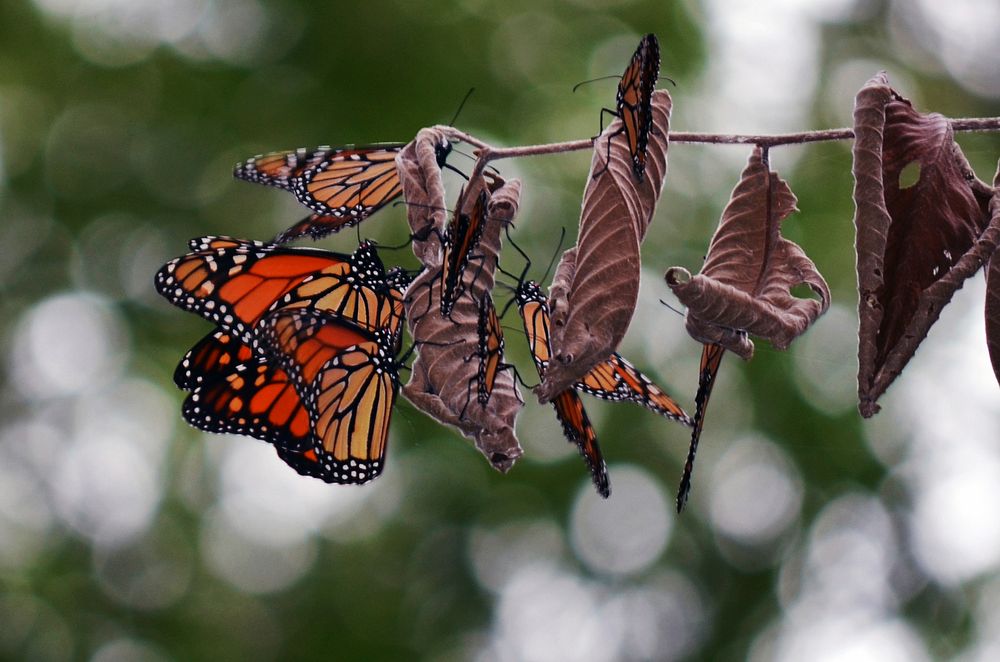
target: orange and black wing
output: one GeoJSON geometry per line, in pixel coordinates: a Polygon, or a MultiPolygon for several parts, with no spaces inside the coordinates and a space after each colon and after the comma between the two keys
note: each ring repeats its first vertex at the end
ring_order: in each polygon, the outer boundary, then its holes
{"type": "Polygon", "coordinates": [[[385,327],[394,332],[393,345],[394,354],[398,354],[401,349],[402,343],[403,322],[405,321],[405,305],[404,300],[406,291],[415,278],[400,267],[393,267],[386,275],[386,282],[391,303],[391,310],[389,324],[385,327]]]}
{"type": "Polygon", "coordinates": [[[617,94],[617,113],[623,123],[623,130],[633,162],[633,171],[639,181],[643,180],[649,133],[652,127],[651,99],[659,73],[660,57],[658,41],[654,34],[650,33],[642,39],[620,81],[617,94]]]}
{"type": "Polygon", "coordinates": [[[313,214],[280,234],[275,240],[278,244],[298,237],[308,235],[315,239],[357,224],[395,199],[403,192],[395,163],[396,156],[402,148],[403,144],[387,144],[367,147],[337,149],[289,179],[290,188],[300,202],[312,210],[313,214]]]}
{"type": "Polygon", "coordinates": [[[677,496],[677,512],[681,512],[687,500],[691,486],[691,477],[696,453],[703,425],[705,412],[714,384],[717,373],[725,350],[722,346],[714,344],[704,344],[699,373],[699,385],[695,400],[695,412],[693,428],[687,457],[677,496]]]}
{"type": "Polygon", "coordinates": [[[289,191],[293,190],[293,181],[309,168],[315,167],[335,155],[340,150],[327,146],[322,146],[314,149],[300,148],[295,150],[274,152],[257,155],[236,165],[233,173],[235,178],[255,183],[281,188],[289,191]]]}
{"type": "Polygon", "coordinates": [[[488,402],[495,384],[497,375],[503,367],[504,338],[497,312],[491,298],[488,294],[484,294],[479,305],[478,332],[479,340],[478,352],[480,363],[477,378],[478,392],[477,397],[481,405],[485,406],[488,402]]]}
{"type": "Polygon", "coordinates": [[[551,356],[549,342],[549,315],[546,301],[537,283],[529,280],[519,285],[515,295],[516,300],[523,323],[531,354],[539,375],[543,376],[551,356]]]}
{"type": "Polygon", "coordinates": [[[213,332],[207,335],[188,351],[177,366],[174,375],[175,384],[181,389],[191,391],[205,381],[227,372],[235,366],[252,358],[253,352],[250,347],[222,328],[218,328],[213,332]]]}
{"type": "Polygon", "coordinates": [[[488,196],[484,188],[480,193],[469,214],[457,213],[446,229],[444,244],[441,274],[441,311],[443,316],[448,316],[463,290],[462,281],[464,272],[481,238],[487,219],[488,196]]]}
{"type": "Polygon", "coordinates": [[[195,387],[183,404],[182,413],[186,421],[195,427],[209,432],[247,435],[270,442],[279,449],[279,454],[284,450],[303,452],[312,447],[312,429],[307,411],[286,372],[260,357],[232,367],[229,371],[218,374],[195,387]]]}
{"type": "Polygon", "coordinates": [[[692,420],[682,407],[632,364],[616,352],[607,360],[597,365],[573,386],[578,390],[605,400],[634,402],[668,418],[691,426],[692,420]]]}
{"type": "MultiPolygon", "coordinates": [[[[396,336],[400,335],[403,318],[402,292],[391,284],[374,245],[369,242],[363,242],[349,258],[349,269],[343,270],[338,268],[323,270],[306,278],[276,304],[275,308],[299,308],[319,311],[343,318],[373,333],[382,329],[388,329],[396,336]]],[[[393,284],[401,278],[394,272],[393,284]]]]}
{"type": "Polygon", "coordinates": [[[331,252],[305,248],[289,248],[224,237],[207,237],[191,241],[196,250],[168,262],[156,274],[155,285],[158,292],[176,306],[203,316],[249,345],[253,340],[253,328],[271,307],[308,277],[321,271],[346,274],[350,269],[350,257],[331,252]]]}
{"type": "Polygon", "coordinates": [[[264,343],[273,357],[290,375],[309,413],[313,426],[313,450],[319,465],[320,478],[328,482],[361,484],[371,480],[382,472],[392,409],[398,389],[399,381],[390,331],[383,330],[374,335],[344,320],[325,313],[303,309],[280,309],[267,316],[262,328],[264,343]]]}
{"type": "MultiPolygon", "coordinates": [[[[605,461],[599,445],[596,434],[578,394],[572,389],[568,389],[557,395],[552,401],[566,438],[577,446],[589,468],[596,488],[603,497],[607,498],[610,493],[610,485],[605,461]]],[[[537,283],[525,280],[518,287],[515,296],[523,322],[531,353],[539,375],[543,377],[550,358],[549,335],[549,316],[546,302],[537,283]]]]}
{"type": "Polygon", "coordinates": [[[606,464],[597,439],[596,433],[586,413],[579,395],[570,388],[555,396],[553,403],[557,416],[563,427],[564,433],[568,440],[576,444],[591,472],[593,481],[598,492],[602,497],[607,498],[610,493],[610,484],[606,464]]]}

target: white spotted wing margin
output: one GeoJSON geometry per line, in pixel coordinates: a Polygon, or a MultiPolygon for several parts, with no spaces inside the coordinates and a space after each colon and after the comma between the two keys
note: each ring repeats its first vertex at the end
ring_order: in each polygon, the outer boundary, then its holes
{"type": "Polygon", "coordinates": [[[399,389],[398,365],[394,353],[394,340],[389,330],[371,333],[340,317],[320,311],[305,309],[280,309],[270,314],[263,320],[260,330],[260,344],[266,353],[289,374],[310,416],[313,430],[313,448],[321,468],[321,478],[330,483],[363,484],[377,477],[383,469],[392,409],[399,389]]]}

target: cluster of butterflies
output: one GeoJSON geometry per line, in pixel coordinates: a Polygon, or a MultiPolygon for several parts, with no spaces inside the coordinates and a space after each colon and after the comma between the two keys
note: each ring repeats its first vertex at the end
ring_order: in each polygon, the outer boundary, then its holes
{"type": "MultiPolygon", "coordinates": [[[[178,387],[190,392],[183,405],[183,418],[202,431],[248,435],[272,443],[280,458],[298,472],[333,483],[365,483],[382,472],[392,411],[400,386],[400,370],[420,339],[406,352],[401,351],[407,289],[415,275],[397,266],[387,270],[372,242],[363,242],[349,255],[308,247],[288,247],[284,243],[305,236],[317,239],[361,222],[403,194],[395,159],[404,144],[382,144],[366,147],[325,147],[259,155],[235,166],[235,178],[288,190],[312,213],[268,242],[212,236],[191,240],[189,252],[168,262],[155,275],[156,290],[176,306],[207,318],[216,327],[184,355],[173,377],[178,387]]],[[[598,491],[606,497],[611,489],[599,444],[578,392],[609,400],[636,402],[670,419],[693,425],[683,408],[617,352],[552,401],[567,438],[576,444],[590,467],[598,491]]],[[[635,177],[642,180],[651,121],[650,99],[660,64],[655,35],[645,36],[618,86],[617,109],[632,157],[635,177]]],[[[483,191],[468,214],[457,213],[439,238],[442,252],[440,314],[447,317],[463,292],[463,278],[487,222],[487,195],[483,191]]],[[[477,300],[479,318],[470,358],[478,359],[475,406],[487,406],[498,373],[506,367],[501,319],[488,293],[477,300]]],[[[539,284],[525,279],[527,265],[512,289],[538,373],[542,376],[550,358],[548,308],[539,284]]],[[[444,168],[452,145],[438,145],[437,164],[444,168]]]]}

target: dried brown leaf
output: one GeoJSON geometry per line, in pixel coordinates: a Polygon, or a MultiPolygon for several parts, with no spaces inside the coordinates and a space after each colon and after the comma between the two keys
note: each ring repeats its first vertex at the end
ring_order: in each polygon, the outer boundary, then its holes
{"type": "MultiPolygon", "coordinates": [[[[467,292],[458,299],[450,317],[443,317],[439,312],[441,252],[438,236],[432,233],[425,240],[413,242],[413,250],[426,268],[407,289],[405,306],[411,335],[418,344],[418,358],[413,362],[411,379],[401,391],[415,406],[440,422],[455,427],[471,440],[497,470],[506,472],[523,453],[514,431],[514,423],[523,403],[510,370],[498,373],[487,407],[480,406],[475,398],[475,379],[478,369],[478,361],[469,359],[476,349],[479,298],[492,290],[502,227],[513,220],[518,208],[521,182],[495,179],[488,188],[492,193],[488,208],[488,220],[477,251],[484,256],[482,263],[466,269],[462,279],[467,292]]],[[[444,192],[433,151],[434,133],[425,129],[401,154],[398,161],[408,208],[408,216],[412,232],[419,235],[430,223],[440,231],[445,227],[444,192]],[[427,146],[431,149],[428,162],[427,146]]],[[[462,199],[472,205],[485,181],[478,179],[470,183],[462,199]]]]}
{"type": "Polygon", "coordinates": [[[643,182],[636,181],[624,132],[609,139],[622,125],[617,119],[595,140],[591,171],[584,194],[577,245],[564,253],[550,288],[550,306],[552,322],[551,343],[554,357],[537,392],[540,401],[547,402],[571,385],[617,349],[629,326],[637,303],[640,273],[639,245],[649,226],[666,176],[669,123],[671,100],[666,90],[657,90],[652,97],[653,129],[650,134],[643,182]]]}
{"type": "MultiPolygon", "coordinates": [[[[995,252],[988,266],[985,313],[987,344],[994,372],[1000,383],[1000,257],[995,252]]],[[[1000,210],[994,201],[993,212],[995,219],[1000,210]]]]}
{"type": "Polygon", "coordinates": [[[769,169],[758,146],[753,151],[727,206],[709,248],[708,255],[700,273],[693,277],[682,267],[672,267],[666,274],[667,283],[688,309],[686,323],[689,333],[700,342],[720,345],[746,359],[752,357],[753,345],[746,333],[766,338],[777,348],[784,349],[829,307],[830,293],[825,281],[800,246],[780,236],[781,222],[795,210],[796,199],[785,181],[769,169]],[[791,289],[802,284],[807,285],[820,297],[803,299],[792,296],[791,289]]]}
{"type": "Polygon", "coordinates": [[[869,81],[856,96],[854,157],[856,246],[859,296],[859,410],[866,418],[878,412],[876,401],[903,369],[953,294],[992,254],[997,242],[997,222],[990,223],[989,204],[995,190],[977,178],[954,140],[950,121],[937,113],[921,114],[890,87],[886,75],[882,72],[869,81]],[[913,185],[906,181],[918,175],[913,185]]]}

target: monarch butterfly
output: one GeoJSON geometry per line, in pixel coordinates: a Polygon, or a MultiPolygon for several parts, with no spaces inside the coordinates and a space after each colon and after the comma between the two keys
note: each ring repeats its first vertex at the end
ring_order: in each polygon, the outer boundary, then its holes
{"type": "Polygon", "coordinates": [[[373,244],[365,242],[350,256],[313,248],[293,248],[225,237],[207,237],[191,241],[192,252],[170,261],[156,273],[155,284],[158,292],[178,307],[202,315],[247,345],[254,344],[254,328],[267,312],[279,305],[317,306],[351,318],[356,323],[373,330],[386,326],[398,330],[401,317],[393,312],[402,308],[401,297],[395,303],[385,282],[385,270],[373,244]]]}
{"type": "Polygon", "coordinates": [[[691,478],[694,461],[704,421],[704,414],[714,385],[715,379],[725,350],[721,345],[706,343],[703,348],[699,371],[699,385],[695,400],[696,407],[689,449],[677,496],[677,513],[681,512],[688,498],[691,487],[691,478]]]}
{"type": "Polygon", "coordinates": [[[274,443],[279,456],[299,473],[338,483],[325,471],[313,449],[315,434],[308,410],[286,371],[269,359],[255,331],[260,319],[275,309],[314,310],[346,319],[369,332],[383,331],[398,352],[403,322],[402,293],[411,278],[398,267],[386,274],[373,244],[365,242],[350,257],[312,249],[293,249],[228,238],[210,237],[191,241],[194,252],[170,262],[158,275],[157,288],[177,304],[200,313],[222,325],[195,345],[183,358],[175,373],[175,383],[191,392],[181,409],[186,421],[205,431],[248,435],[274,443]],[[253,294],[259,298],[252,304],[247,299],[253,294]]]}
{"type": "Polygon", "coordinates": [[[400,384],[391,331],[384,329],[372,333],[330,313],[304,308],[278,309],[266,317],[261,328],[262,343],[273,360],[289,374],[312,422],[312,451],[317,460],[315,471],[326,482],[362,484],[371,480],[382,472],[392,409],[400,384]]]}
{"type": "MultiPolygon", "coordinates": [[[[558,419],[568,440],[576,444],[590,471],[598,493],[606,499],[610,494],[610,484],[606,464],[598,442],[596,432],[588,417],[578,394],[572,389],[567,389],[557,395],[552,401],[558,419]]],[[[516,291],[515,296],[526,332],[530,351],[539,375],[543,377],[551,355],[549,344],[549,318],[546,301],[536,282],[522,280],[516,291]]]]}
{"type": "MultiPolygon", "coordinates": [[[[661,389],[649,378],[616,351],[606,360],[596,366],[573,385],[574,389],[605,400],[635,402],[669,419],[691,426],[692,420],[682,407],[661,389]]],[[[533,281],[524,281],[516,289],[515,298],[521,311],[532,354],[536,361],[546,368],[550,356],[548,342],[549,320],[547,303],[538,284],[533,281]]]]}
{"type": "Polygon", "coordinates": [[[473,207],[469,214],[457,213],[446,229],[443,245],[442,267],[440,272],[441,284],[441,314],[446,317],[450,315],[455,303],[463,291],[462,276],[482,236],[487,218],[488,193],[482,189],[473,207]]]}
{"type": "Polygon", "coordinates": [[[643,181],[649,133],[652,129],[652,112],[651,108],[652,96],[659,74],[660,60],[659,44],[655,35],[651,33],[644,36],[639,44],[619,82],[616,100],[616,111],[602,110],[622,119],[622,127],[607,137],[608,157],[610,161],[610,143],[613,136],[624,133],[633,164],[633,171],[639,182],[643,181]]]}
{"type": "MultiPolygon", "coordinates": [[[[405,145],[400,142],[366,146],[320,147],[258,155],[234,166],[234,178],[281,188],[293,193],[300,202],[312,210],[313,214],[279,234],[274,241],[280,244],[307,234],[316,239],[355,225],[398,197],[402,190],[394,159],[405,145]]],[[[444,167],[452,146],[446,141],[436,147],[438,165],[444,167]]]]}
{"type": "Polygon", "coordinates": [[[474,383],[477,387],[477,401],[484,407],[488,404],[497,376],[502,369],[512,367],[502,363],[505,342],[501,326],[492,299],[487,292],[478,300],[477,333],[477,348],[466,360],[478,359],[479,363],[477,373],[469,381],[469,397],[459,416],[464,419],[464,413],[471,401],[471,388],[474,383]]]}

